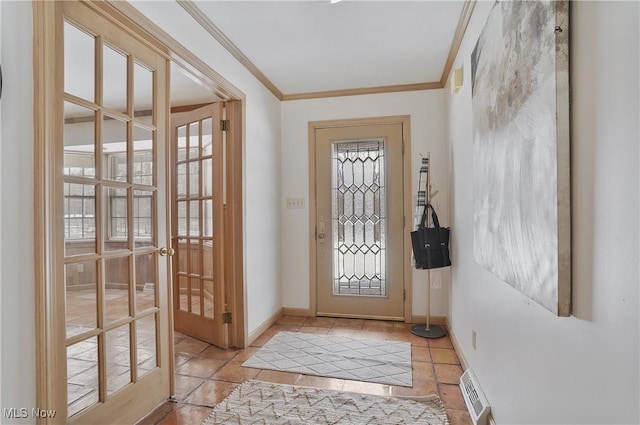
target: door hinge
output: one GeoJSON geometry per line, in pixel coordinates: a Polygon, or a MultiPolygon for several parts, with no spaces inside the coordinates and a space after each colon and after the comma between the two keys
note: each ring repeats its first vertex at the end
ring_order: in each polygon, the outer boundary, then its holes
{"type": "Polygon", "coordinates": [[[406,289],[404,289],[403,292],[403,301],[406,301],[406,289]]]}
{"type": "Polygon", "coordinates": [[[403,228],[406,228],[406,216],[403,216],[403,228]]]}
{"type": "Polygon", "coordinates": [[[222,315],[222,320],[223,324],[231,324],[232,322],[232,313],[230,312],[224,312],[222,315]]]}
{"type": "Polygon", "coordinates": [[[405,144],[403,139],[402,144],[402,155],[406,154],[405,153],[405,144]]]}
{"type": "Polygon", "coordinates": [[[220,122],[220,126],[222,131],[228,131],[230,127],[230,121],[228,120],[221,120],[220,122]]]}

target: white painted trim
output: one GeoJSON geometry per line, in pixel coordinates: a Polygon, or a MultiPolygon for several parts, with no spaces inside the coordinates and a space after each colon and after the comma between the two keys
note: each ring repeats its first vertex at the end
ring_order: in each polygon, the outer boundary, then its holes
{"type": "Polygon", "coordinates": [[[283,315],[283,308],[280,308],[270,317],[253,331],[249,335],[245,346],[249,346],[267,330],[279,320],[283,315]]]}
{"type": "Polygon", "coordinates": [[[452,328],[447,317],[445,317],[445,324],[451,340],[457,355],[464,370],[469,369],[469,364],[454,333],[453,334],[452,328]]]}
{"type": "Polygon", "coordinates": [[[211,20],[207,15],[198,8],[192,0],[176,0],[179,5],[204,29],[234,57],[275,96],[282,101],[348,96],[381,93],[390,93],[406,91],[439,89],[444,87],[454,60],[457,55],[475,5],[476,0],[465,0],[459,20],[457,24],[448,55],[443,66],[443,70],[440,81],[421,82],[413,84],[403,84],[374,87],[354,88],[316,92],[309,92],[285,94],[227,37],[211,20]]]}

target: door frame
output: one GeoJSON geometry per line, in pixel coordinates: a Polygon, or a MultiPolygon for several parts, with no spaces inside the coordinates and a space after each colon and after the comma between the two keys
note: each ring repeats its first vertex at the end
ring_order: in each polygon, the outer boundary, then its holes
{"type": "Polygon", "coordinates": [[[104,2],[97,0],[90,0],[98,8],[107,11],[117,19],[122,20],[132,33],[141,34],[152,45],[162,49],[171,61],[190,73],[190,77],[203,86],[209,88],[213,94],[225,102],[226,110],[225,119],[230,121],[230,126],[226,136],[227,202],[225,213],[228,218],[225,222],[225,241],[229,250],[228,255],[225,259],[225,294],[228,311],[232,313],[232,322],[228,327],[230,347],[245,348],[248,344],[248,319],[246,294],[245,232],[246,215],[244,209],[245,178],[244,161],[246,149],[246,120],[246,95],[239,89],[176,40],[127,1],[109,0],[104,2]]]}
{"type": "MultiPolygon", "coordinates": [[[[55,105],[62,97],[62,87],[58,84],[60,68],[56,65],[60,59],[56,43],[62,36],[55,31],[57,19],[61,19],[61,7],[55,3],[33,0],[32,4],[33,16],[33,35],[34,189],[34,255],[36,348],[36,405],[41,409],[56,409],[66,404],[66,394],[50,390],[58,379],[57,366],[66,360],[66,356],[61,357],[63,341],[58,341],[52,336],[63,334],[65,323],[58,318],[58,312],[64,303],[64,294],[55,284],[60,270],[56,260],[59,256],[60,229],[49,219],[61,201],[52,196],[52,190],[57,178],[57,170],[51,165],[60,147],[56,142],[62,124],[58,118],[59,110],[55,105]]],[[[228,308],[233,314],[233,321],[229,329],[229,341],[231,346],[244,347],[248,340],[244,247],[244,201],[245,103],[246,95],[127,2],[106,2],[87,0],[86,5],[164,57],[190,72],[194,78],[227,103],[228,119],[232,119],[227,141],[228,175],[234,179],[227,179],[228,204],[226,212],[230,218],[224,225],[232,241],[232,253],[224,264],[230,271],[225,281],[228,308]]],[[[170,331],[169,364],[171,394],[174,393],[174,354],[173,333],[170,331]]],[[[62,414],[55,418],[37,418],[37,424],[61,424],[62,414]]],[[[167,304],[172,305],[172,283],[169,279],[167,304]]],[[[173,329],[173,314],[171,308],[167,313],[170,329],[173,329]]],[[[168,207],[167,216],[169,235],[171,215],[168,207]]],[[[167,128],[169,124],[169,108],[167,108],[167,128]]],[[[169,78],[165,89],[169,91],[169,78]]],[[[166,187],[170,190],[170,179],[166,187]]]]}
{"type": "Polygon", "coordinates": [[[309,224],[308,228],[309,246],[309,280],[310,284],[309,297],[309,317],[316,317],[317,311],[317,293],[316,206],[316,130],[326,128],[346,127],[372,125],[401,124],[403,131],[403,168],[404,172],[403,181],[404,188],[403,193],[404,219],[403,240],[403,283],[405,291],[404,310],[404,316],[405,322],[410,322],[412,315],[411,243],[407,225],[411,221],[407,219],[411,210],[412,193],[411,188],[411,148],[410,125],[410,115],[370,117],[364,118],[310,121],[308,125],[309,203],[309,224]]]}
{"type": "Polygon", "coordinates": [[[245,348],[248,344],[248,318],[246,294],[245,228],[246,216],[244,209],[245,178],[244,161],[246,149],[246,95],[234,85],[128,2],[117,0],[83,0],[95,3],[95,7],[108,11],[115,17],[126,22],[125,24],[132,33],[141,34],[152,45],[164,50],[168,58],[174,63],[190,73],[190,77],[203,86],[209,88],[215,96],[225,103],[226,109],[225,119],[230,121],[226,137],[227,203],[225,210],[225,236],[225,241],[229,251],[225,261],[225,294],[228,311],[232,313],[232,321],[228,328],[230,347],[245,348]]]}

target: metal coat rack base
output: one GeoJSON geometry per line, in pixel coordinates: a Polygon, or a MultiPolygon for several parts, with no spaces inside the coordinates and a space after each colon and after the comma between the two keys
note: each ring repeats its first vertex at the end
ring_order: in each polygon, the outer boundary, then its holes
{"type": "Polygon", "coordinates": [[[411,327],[411,333],[418,336],[428,338],[439,338],[443,337],[447,335],[446,329],[440,326],[436,325],[431,325],[427,328],[426,324],[416,324],[411,327]]]}

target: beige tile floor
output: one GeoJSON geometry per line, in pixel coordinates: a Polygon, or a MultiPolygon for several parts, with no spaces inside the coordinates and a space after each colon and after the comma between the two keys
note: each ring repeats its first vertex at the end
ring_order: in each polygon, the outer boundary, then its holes
{"type": "Polygon", "coordinates": [[[449,337],[427,339],[411,335],[410,324],[352,319],[313,318],[284,316],[245,350],[223,350],[178,333],[175,337],[176,349],[175,402],[166,402],[137,425],[199,425],[211,412],[213,407],[231,393],[236,386],[249,379],[330,389],[385,395],[423,395],[436,394],[443,400],[451,425],[466,425],[472,423],[458,385],[462,369],[449,337]],[[413,387],[409,388],[379,384],[241,367],[241,363],[247,359],[279,331],[309,332],[313,333],[406,341],[412,343],[413,387]]]}

